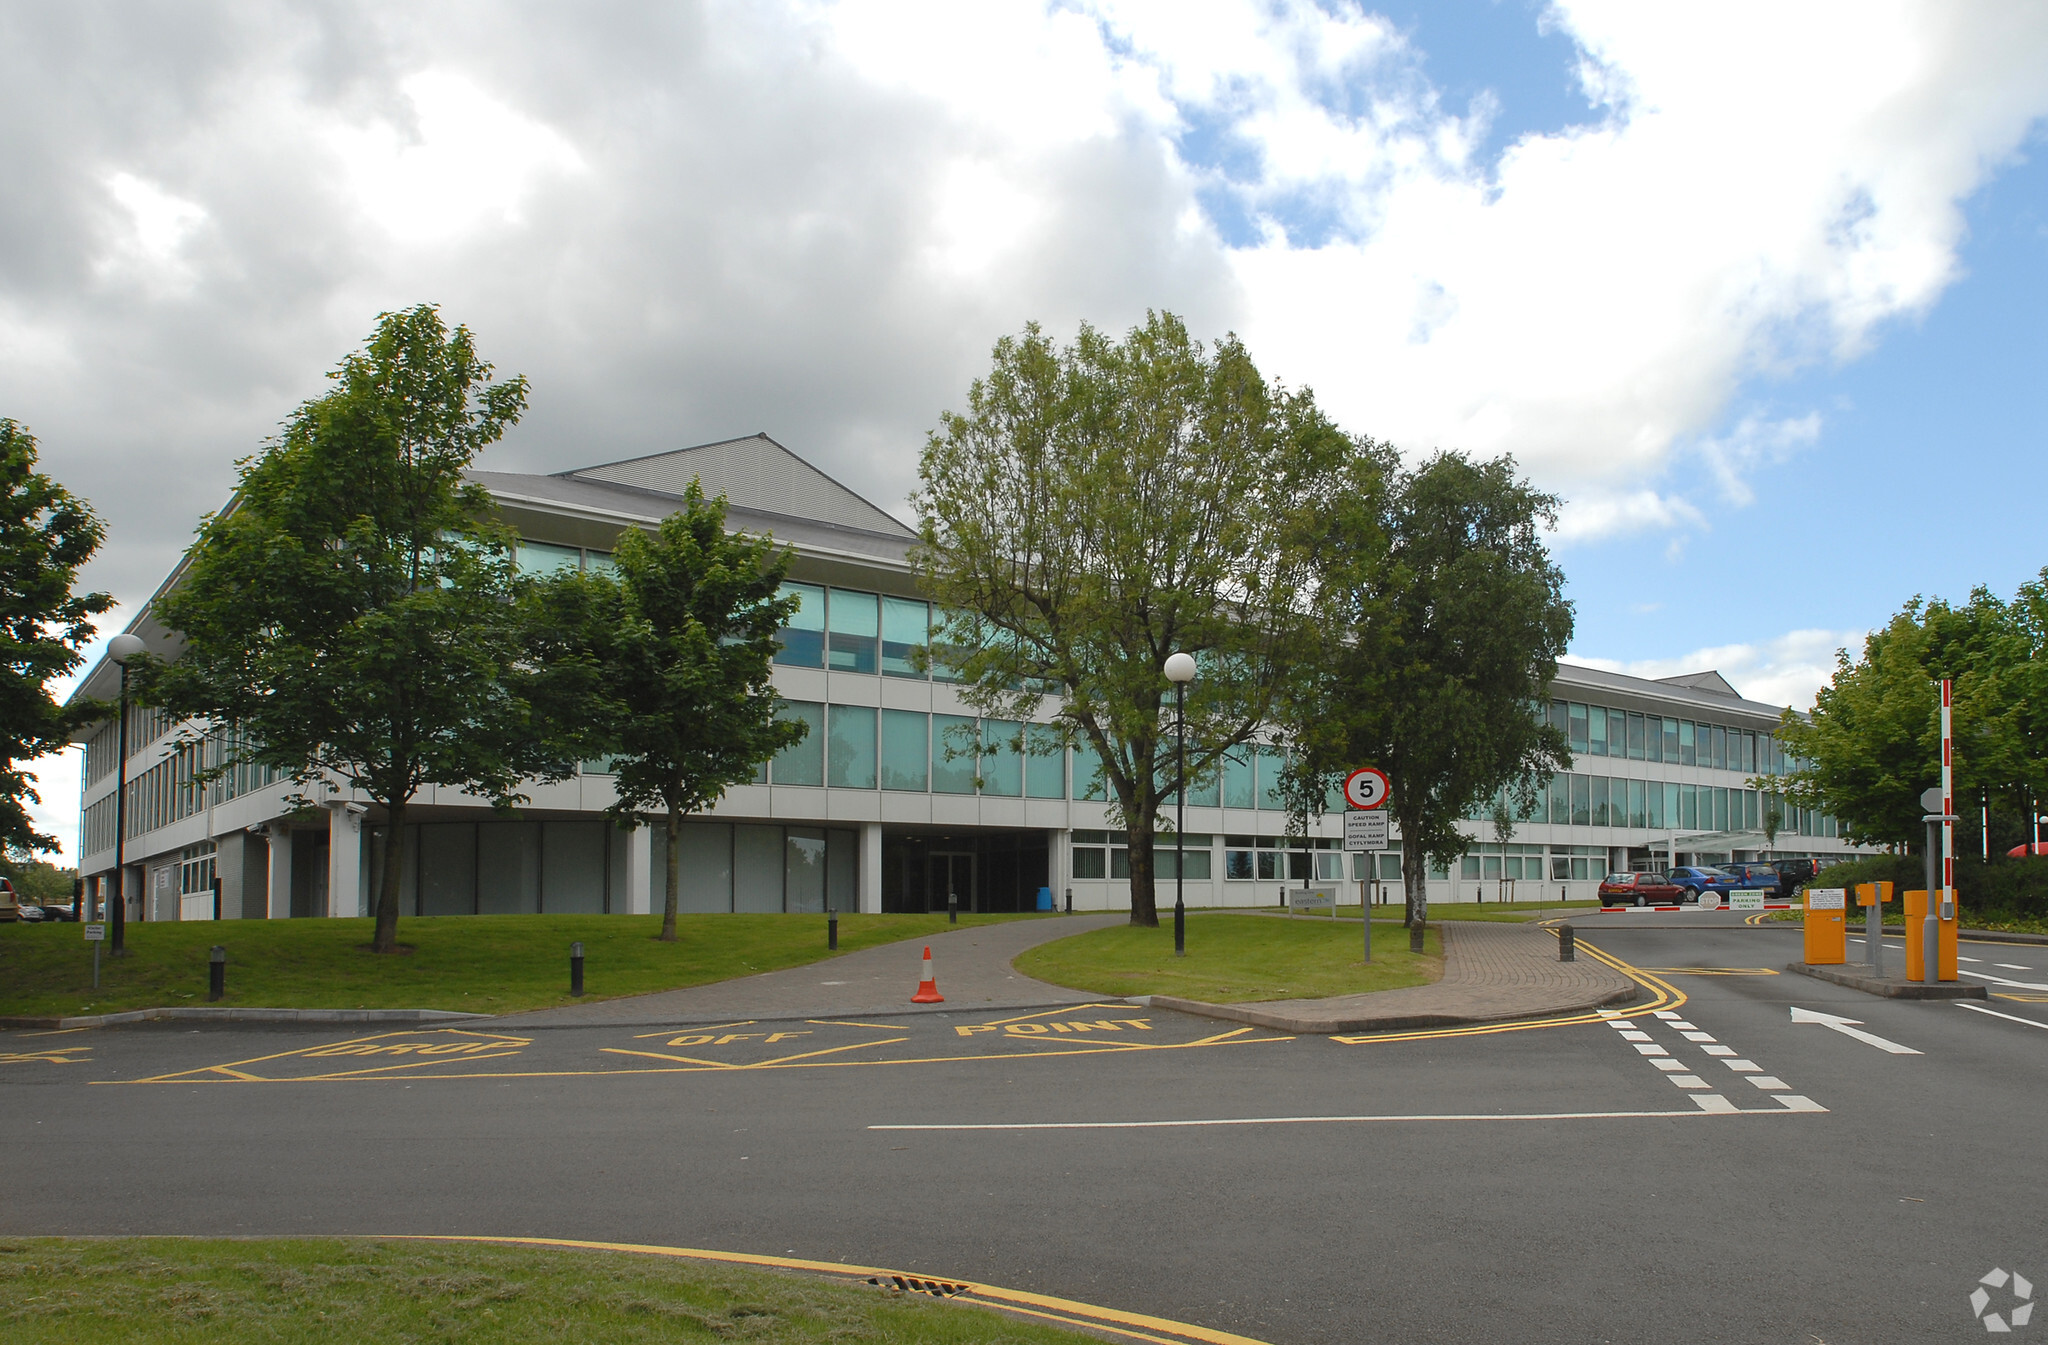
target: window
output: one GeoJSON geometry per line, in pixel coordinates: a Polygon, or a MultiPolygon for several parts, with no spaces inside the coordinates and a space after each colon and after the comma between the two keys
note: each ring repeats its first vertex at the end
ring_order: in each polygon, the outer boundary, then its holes
{"type": "Polygon", "coordinates": [[[928,754],[929,719],[925,713],[885,709],[880,712],[880,782],[884,789],[924,792],[929,786],[930,758],[928,754]]]}
{"type": "MultiPolygon", "coordinates": [[[[1177,842],[1185,851],[1186,877],[1191,880],[1208,881],[1212,875],[1212,835],[1188,833],[1177,842]]],[[[1158,879],[1171,883],[1176,877],[1176,838],[1171,834],[1155,836],[1155,868],[1158,879]]]]}
{"type": "Polygon", "coordinates": [[[1231,749],[1225,756],[1222,775],[1222,798],[1224,807],[1249,809],[1255,807],[1254,771],[1251,758],[1252,748],[1247,745],[1231,749]]]}
{"type": "Polygon", "coordinates": [[[612,552],[594,551],[586,550],[584,554],[584,568],[586,572],[610,575],[617,573],[617,566],[612,552]]]}
{"type": "Polygon", "coordinates": [[[1717,769],[1727,769],[1727,757],[1726,746],[1727,732],[1725,728],[1717,725],[1711,728],[1710,766],[1717,769]]]}
{"type": "Polygon", "coordinates": [[[1631,713],[1627,717],[1627,754],[1630,759],[1639,760],[1646,760],[1645,720],[1643,715],[1631,713]]]}
{"type": "Polygon", "coordinates": [[[937,793],[970,794],[975,793],[977,721],[971,717],[933,714],[930,754],[932,791],[937,793]]]}
{"type": "Polygon", "coordinates": [[[1606,777],[1591,777],[1592,805],[1592,826],[1612,826],[1610,809],[1611,780],[1606,777]]]}
{"type": "Polygon", "coordinates": [[[1742,735],[1741,770],[1749,774],[1757,774],[1757,735],[1753,732],[1746,732],[1742,735]]]}
{"type": "Polygon", "coordinates": [[[954,684],[960,680],[956,670],[971,648],[961,641],[969,636],[973,624],[971,618],[959,613],[941,611],[935,613],[929,647],[932,681],[954,684]]]}
{"type": "Polygon", "coordinates": [[[1548,786],[1548,821],[1554,825],[1568,825],[1571,821],[1569,776],[1559,774],[1552,776],[1548,786]]]}
{"type": "Polygon", "coordinates": [[[1665,824],[1665,786],[1659,782],[1646,782],[1646,804],[1645,825],[1652,828],[1663,828],[1665,824]]]}
{"type": "Polygon", "coordinates": [[[1077,830],[1072,833],[1071,865],[1073,877],[1077,879],[1103,879],[1106,875],[1106,853],[1104,847],[1108,839],[1106,831],[1077,830]]]}
{"type": "Polygon", "coordinates": [[[1620,710],[1610,710],[1606,712],[1608,723],[1609,756],[1622,757],[1627,756],[1627,716],[1620,710]]]}
{"type": "Polygon", "coordinates": [[[1608,756],[1608,719],[1606,711],[1599,707],[1590,707],[1589,739],[1588,750],[1591,755],[1600,756],[1608,756]]]}
{"type": "Polygon", "coordinates": [[[781,586],[781,597],[798,597],[801,605],[788,619],[788,624],[777,634],[781,647],[775,655],[775,663],[787,666],[819,668],[824,667],[825,595],[823,587],[798,583],[786,583],[781,586]]]}
{"type": "Polygon", "coordinates": [[[1279,791],[1281,774],[1286,762],[1286,754],[1278,749],[1259,745],[1256,750],[1256,761],[1259,808],[1284,811],[1285,806],[1279,791]]]}
{"type": "Polygon", "coordinates": [[[1571,821],[1573,825],[1583,826],[1591,825],[1591,777],[1583,775],[1570,776],[1571,821]]]}
{"type": "Polygon", "coordinates": [[[1647,826],[1647,813],[1645,781],[1632,779],[1627,782],[1627,818],[1626,825],[1639,828],[1647,826]]]}
{"type": "Polygon", "coordinates": [[[1681,765],[1696,765],[1695,724],[1690,721],[1677,721],[1678,758],[1681,765]]]}
{"type": "Polygon", "coordinates": [[[1647,761],[1662,761],[1663,722],[1660,716],[1646,716],[1646,743],[1647,761]]]}
{"type": "Polygon", "coordinates": [[[834,704],[829,707],[830,736],[827,783],[833,787],[871,789],[877,786],[876,732],[877,728],[877,712],[873,707],[834,704]]]}
{"type": "Polygon", "coordinates": [[[1678,825],[1683,828],[1693,829],[1698,827],[1697,788],[1694,784],[1681,784],[1679,788],[1679,800],[1680,804],[1678,825]]]}
{"type": "Polygon", "coordinates": [[[1659,759],[1668,763],[1680,763],[1682,757],[1679,741],[1678,729],[1680,721],[1666,717],[1662,721],[1662,751],[1659,759]]]}
{"type": "Polygon", "coordinates": [[[1072,748],[1072,795],[1076,800],[1091,801],[1103,801],[1107,799],[1108,783],[1101,769],[1099,756],[1091,745],[1077,741],[1072,748]]]}
{"type": "Polygon", "coordinates": [[[776,785],[822,786],[824,782],[825,734],[825,706],[810,702],[784,701],[777,708],[777,719],[803,723],[809,729],[801,740],[776,755],[771,766],[771,782],[776,785]]]}
{"type": "Polygon", "coordinates": [[[1213,764],[1206,773],[1196,772],[1187,791],[1187,804],[1192,807],[1219,807],[1221,800],[1220,777],[1221,773],[1218,767],[1213,764]]]}
{"type": "Polygon", "coordinates": [[[520,575],[539,576],[566,571],[573,572],[581,570],[581,550],[576,547],[521,540],[517,545],[515,553],[515,565],[520,575]]]}
{"type": "Polygon", "coordinates": [[[878,597],[874,594],[833,588],[830,593],[828,646],[828,666],[834,671],[872,674],[877,671],[877,652],[879,629],[878,597]]]}
{"type": "Polygon", "coordinates": [[[1023,791],[1023,760],[1016,742],[1023,729],[1019,722],[1002,720],[986,720],[982,727],[980,775],[983,794],[1001,797],[1020,797],[1023,791]]]}
{"type": "Polygon", "coordinates": [[[1257,840],[1251,836],[1233,835],[1225,837],[1225,876],[1227,880],[1251,880],[1254,876],[1254,854],[1257,840]]]}
{"type": "Polygon", "coordinates": [[[886,676],[923,679],[927,674],[917,664],[929,640],[929,607],[924,601],[884,595],[881,600],[881,673],[886,676]]]}
{"type": "Polygon", "coordinates": [[[1065,797],[1065,777],[1066,755],[1059,730],[1052,725],[1032,724],[1026,728],[1028,750],[1023,763],[1027,796],[1034,798],[1060,799],[1065,797]]]}
{"type": "MultiPolygon", "coordinates": [[[[1567,736],[1571,750],[1576,753],[1589,752],[1588,721],[1588,706],[1572,702],[1568,705],[1567,736]]],[[[1603,716],[1602,745],[1604,749],[1604,720],[1603,716]]]]}

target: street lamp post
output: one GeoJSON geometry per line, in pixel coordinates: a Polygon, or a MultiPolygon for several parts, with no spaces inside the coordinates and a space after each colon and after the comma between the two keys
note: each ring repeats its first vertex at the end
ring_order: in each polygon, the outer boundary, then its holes
{"type": "Polygon", "coordinates": [[[123,955],[125,947],[125,806],[126,764],[128,753],[128,662],[147,648],[138,636],[124,632],[113,637],[108,644],[108,654],[120,667],[120,683],[117,740],[116,837],[114,877],[114,897],[110,911],[112,957],[123,955]]]}
{"type": "Polygon", "coordinates": [[[1197,668],[1194,658],[1185,652],[1170,655],[1165,664],[1165,676],[1175,684],[1176,706],[1177,791],[1176,852],[1176,899],[1174,913],[1175,955],[1185,956],[1184,857],[1186,772],[1185,727],[1185,693],[1187,684],[1196,676],[1197,668]]]}

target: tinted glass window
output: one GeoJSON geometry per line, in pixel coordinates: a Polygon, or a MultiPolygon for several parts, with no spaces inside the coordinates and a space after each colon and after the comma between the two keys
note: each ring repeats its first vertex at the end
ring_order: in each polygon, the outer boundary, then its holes
{"type": "Polygon", "coordinates": [[[825,707],[819,703],[785,701],[778,707],[777,716],[781,720],[802,722],[808,730],[802,740],[779,753],[773,760],[770,776],[772,783],[778,785],[822,786],[824,782],[825,732],[825,707]]]}
{"type": "Polygon", "coordinates": [[[922,791],[928,789],[929,775],[928,739],[929,724],[927,715],[918,711],[882,710],[880,718],[880,782],[884,789],[922,791]]]}
{"type": "Polygon", "coordinates": [[[916,653],[924,648],[929,637],[928,626],[929,614],[927,604],[922,601],[884,595],[882,602],[881,669],[885,676],[921,678],[927,675],[916,666],[916,653]]]}
{"type": "Polygon", "coordinates": [[[775,656],[775,662],[788,666],[822,668],[824,663],[825,595],[821,586],[786,582],[781,587],[782,597],[796,596],[801,603],[777,637],[782,646],[775,656]]]}
{"type": "Polygon", "coordinates": [[[877,650],[879,631],[878,595],[835,588],[829,594],[829,619],[828,664],[835,671],[872,674],[877,671],[877,650]]]}

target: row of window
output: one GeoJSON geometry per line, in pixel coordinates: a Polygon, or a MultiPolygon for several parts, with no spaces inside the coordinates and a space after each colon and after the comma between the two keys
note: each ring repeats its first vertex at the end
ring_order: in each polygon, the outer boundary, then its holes
{"type": "MultiPolygon", "coordinates": [[[[222,738],[210,738],[202,743],[180,745],[175,752],[127,781],[126,840],[143,834],[285,778],[283,774],[258,764],[240,763],[207,783],[195,778],[203,770],[218,764],[228,746],[222,738]]],[[[81,820],[81,846],[85,854],[114,848],[116,797],[111,792],[84,809],[81,820]]]]}
{"type": "Polygon", "coordinates": [[[1724,769],[1754,775],[1783,775],[1794,766],[1770,733],[1627,711],[1554,699],[1548,708],[1552,725],[1565,733],[1573,755],[1604,756],[1724,769]]]}
{"type": "MultiPolygon", "coordinates": [[[[1778,813],[1778,829],[1788,835],[1832,837],[1839,833],[1833,817],[1789,804],[1776,794],[1736,788],[1573,774],[1555,774],[1531,811],[1519,820],[1562,825],[1601,826],[1700,831],[1756,831],[1764,829],[1769,813],[1778,813]]],[[[1469,820],[1484,821],[1494,815],[1487,809],[1469,820]]]]}

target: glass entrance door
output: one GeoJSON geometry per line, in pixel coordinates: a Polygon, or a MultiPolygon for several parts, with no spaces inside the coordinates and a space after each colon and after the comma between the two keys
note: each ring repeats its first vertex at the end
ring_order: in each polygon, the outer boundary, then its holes
{"type": "Polygon", "coordinates": [[[928,858],[928,910],[937,912],[949,909],[949,894],[957,897],[959,911],[975,911],[975,856],[970,853],[946,852],[931,852],[928,858]]]}

